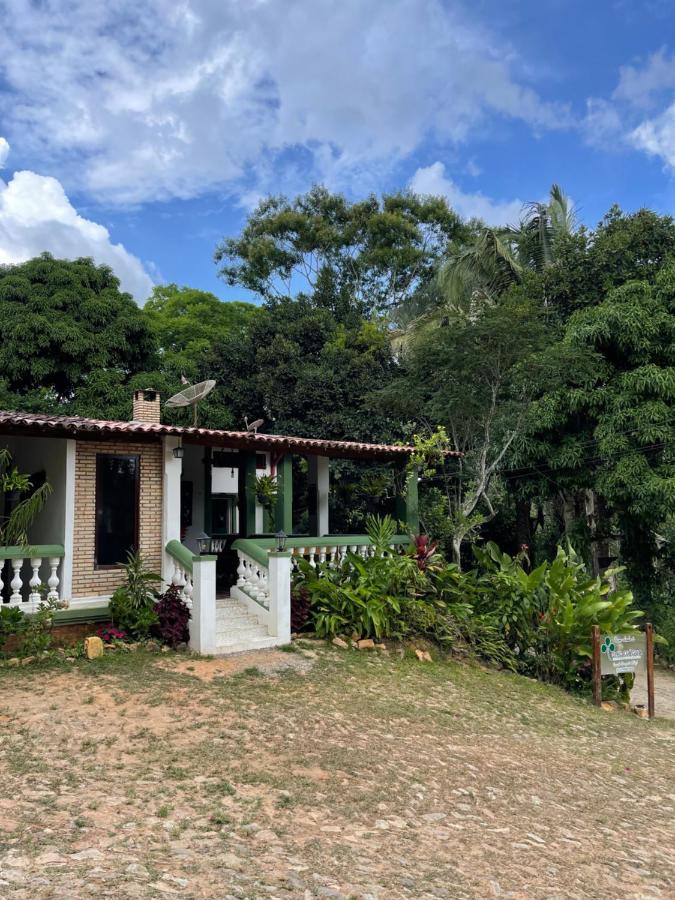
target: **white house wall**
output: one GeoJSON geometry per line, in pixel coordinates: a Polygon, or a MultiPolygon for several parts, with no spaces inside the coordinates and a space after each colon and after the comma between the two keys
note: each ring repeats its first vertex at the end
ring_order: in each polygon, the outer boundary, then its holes
{"type": "Polygon", "coordinates": [[[20,472],[28,475],[44,471],[47,479],[53,490],[43,509],[34,521],[29,533],[29,538],[32,544],[66,544],[66,509],[67,495],[66,482],[67,460],[67,440],[61,438],[7,436],[0,440],[0,446],[8,448],[20,472]]]}

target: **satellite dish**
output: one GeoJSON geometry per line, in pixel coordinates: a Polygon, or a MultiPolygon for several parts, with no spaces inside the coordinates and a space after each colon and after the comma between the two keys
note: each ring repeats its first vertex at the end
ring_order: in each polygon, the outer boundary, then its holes
{"type": "Polygon", "coordinates": [[[194,416],[193,425],[197,428],[197,406],[200,401],[209,394],[216,384],[216,380],[211,379],[192,385],[188,385],[166,401],[165,406],[173,408],[184,407],[192,407],[194,411],[194,416]]]}

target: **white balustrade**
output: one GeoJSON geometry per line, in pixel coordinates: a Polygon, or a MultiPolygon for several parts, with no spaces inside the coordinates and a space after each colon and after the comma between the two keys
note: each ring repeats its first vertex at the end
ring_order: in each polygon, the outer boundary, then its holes
{"type": "Polygon", "coordinates": [[[192,573],[187,570],[181,563],[174,559],[174,569],[171,582],[173,586],[178,587],[179,595],[183,600],[188,608],[192,607],[193,586],[192,573]]]}
{"type": "Polygon", "coordinates": [[[247,596],[266,609],[269,609],[269,577],[267,568],[258,563],[238,549],[237,587],[244,592],[247,596]]]}
{"type": "MultiPolygon", "coordinates": [[[[8,606],[19,608],[30,614],[37,612],[44,599],[44,590],[45,584],[42,579],[40,571],[44,560],[41,556],[10,558],[12,574],[10,583],[11,591],[8,606]],[[22,576],[22,570],[26,562],[29,566],[31,571],[30,577],[26,579],[22,576]],[[29,591],[26,598],[24,594],[25,590],[29,591]]],[[[47,557],[50,573],[46,582],[47,591],[46,601],[60,601],[59,588],[60,581],[58,571],[61,561],[61,557],[47,557]]],[[[0,594],[5,586],[1,576],[7,557],[0,557],[0,594]]]]}

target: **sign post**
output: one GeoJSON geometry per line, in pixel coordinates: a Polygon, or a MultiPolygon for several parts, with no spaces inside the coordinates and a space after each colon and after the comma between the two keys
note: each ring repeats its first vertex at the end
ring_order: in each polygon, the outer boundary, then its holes
{"type": "Polygon", "coordinates": [[[647,661],[646,659],[647,669],[648,705],[648,712],[649,718],[654,718],[655,714],[654,683],[653,639],[653,628],[651,623],[647,623],[645,628],[647,661]]]}
{"type": "Polygon", "coordinates": [[[598,625],[592,626],[592,681],[593,701],[596,706],[600,706],[602,697],[601,686],[601,676],[611,675],[647,673],[648,701],[648,714],[651,719],[655,716],[653,654],[653,629],[651,623],[646,623],[645,633],[635,632],[616,634],[601,634],[598,625]]]}
{"type": "Polygon", "coordinates": [[[598,625],[592,625],[592,679],[593,701],[596,706],[601,706],[602,699],[601,682],[601,661],[600,638],[600,630],[598,625]]]}

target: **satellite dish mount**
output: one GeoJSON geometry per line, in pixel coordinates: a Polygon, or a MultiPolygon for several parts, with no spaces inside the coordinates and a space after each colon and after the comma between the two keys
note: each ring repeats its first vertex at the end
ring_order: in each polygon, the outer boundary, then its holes
{"type": "Polygon", "coordinates": [[[215,386],[216,380],[211,379],[192,385],[188,385],[166,401],[165,406],[171,408],[188,407],[192,407],[193,411],[193,427],[198,427],[198,422],[197,407],[200,401],[208,395],[215,386]]]}

